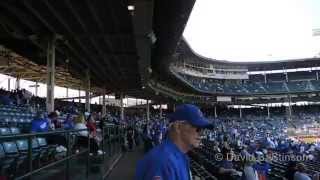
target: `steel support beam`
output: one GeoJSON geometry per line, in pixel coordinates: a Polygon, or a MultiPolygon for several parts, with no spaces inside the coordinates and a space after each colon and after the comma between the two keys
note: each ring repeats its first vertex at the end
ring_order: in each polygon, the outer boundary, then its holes
{"type": "Polygon", "coordinates": [[[150,120],[150,111],[149,100],[147,100],[147,104],[146,109],[147,115],[146,113],[147,122],[151,121],[150,120]]]}
{"type": "Polygon", "coordinates": [[[38,86],[38,81],[36,81],[35,88],[35,95],[37,98],[38,94],[38,88],[39,84],[38,86]]]}
{"type": "Polygon", "coordinates": [[[159,115],[161,120],[162,118],[162,113],[163,115],[162,108],[162,104],[160,104],[159,111],[159,115]]]}
{"type": "Polygon", "coordinates": [[[214,109],[214,117],[217,118],[218,117],[217,110],[217,106],[215,104],[214,109]]]}
{"type": "Polygon", "coordinates": [[[47,88],[46,107],[48,113],[55,111],[54,110],[54,96],[55,78],[55,39],[56,41],[55,37],[53,37],[48,40],[47,59],[47,88]]]}
{"type": "Polygon", "coordinates": [[[135,1],[134,6],[134,14],[132,17],[134,32],[136,39],[136,46],[139,58],[139,69],[141,80],[140,78],[142,87],[147,85],[148,81],[150,77],[151,65],[151,50],[153,42],[156,38],[153,32],[153,12],[154,4],[153,0],[142,0],[138,1],[135,1]]]}
{"type": "Polygon", "coordinates": [[[124,97],[123,93],[121,93],[120,98],[120,118],[123,122],[124,118],[124,106],[123,101],[124,97]]]}
{"type": "Polygon", "coordinates": [[[81,97],[80,99],[81,95],[81,91],[80,86],[78,90],[79,103],[81,103],[81,97]]]}
{"type": "Polygon", "coordinates": [[[10,78],[8,78],[8,91],[10,91],[10,78]]]}
{"type": "Polygon", "coordinates": [[[90,99],[91,101],[90,92],[90,84],[91,86],[90,81],[90,72],[91,71],[87,70],[86,75],[86,81],[85,79],[86,87],[86,97],[85,108],[86,112],[91,112],[90,105],[91,104],[90,99]]]}
{"type": "Polygon", "coordinates": [[[104,92],[102,98],[102,116],[103,118],[106,114],[106,96],[105,98],[106,94],[106,90],[104,88],[104,92]]]}

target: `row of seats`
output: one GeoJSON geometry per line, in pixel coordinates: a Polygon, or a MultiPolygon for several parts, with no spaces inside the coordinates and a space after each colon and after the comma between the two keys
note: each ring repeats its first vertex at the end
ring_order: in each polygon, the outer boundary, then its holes
{"type": "MultiPolygon", "coordinates": [[[[202,165],[208,172],[217,177],[219,177],[219,174],[217,174],[218,170],[218,162],[216,158],[215,160],[215,152],[213,148],[214,144],[210,141],[204,140],[204,146],[201,147],[195,150],[188,155],[194,160],[192,161],[194,161],[202,165]]],[[[273,158],[269,163],[271,167],[271,170],[268,175],[268,178],[273,179],[282,179],[285,175],[285,174],[288,169],[288,161],[281,161],[276,159],[281,159],[279,158],[273,158]]],[[[320,172],[320,162],[308,160],[303,162],[306,166],[307,172],[308,173],[311,178],[315,173],[320,172]]],[[[284,156],[287,154],[282,154],[275,151],[274,150],[273,155],[274,156],[284,156]]]]}
{"type": "Polygon", "coordinates": [[[316,91],[320,90],[320,82],[316,80],[299,81],[287,82],[270,82],[266,83],[258,82],[254,82],[248,81],[240,83],[234,82],[226,82],[222,80],[207,78],[198,77],[192,76],[182,73],[174,73],[177,77],[185,81],[197,89],[202,91],[219,93],[238,94],[251,94],[278,93],[299,92],[303,92],[316,91]]]}
{"type": "Polygon", "coordinates": [[[201,165],[195,161],[191,159],[190,162],[191,171],[193,176],[193,179],[197,179],[197,177],[201,179],[202,180],[216,180],[218,179],[209,172],[201,165]]]}
{"type": "MultiPolygon", "coordinates": [[[[272,166],[272,170],[270,174],[270,175],[274,177],[282,177],[284,176],[286,171],[288,168],[289,163],[286,161],[278,161],[274,159],[270,162],[271,168],[272,166]]],[[[312,175],[318,172],[320,172],[320,162],[313,161],[309,160],[310,161],[304,161],[302,162],[306,165],[307,173],[308,173],[311,178],[312,176],[312,175]]],[[[283,154],[275,152],[274,151],[273,155],[284,156],[287,154],[283,154]]]]}
{"type": "MultiPolygon", "coordinates": [[[[28,171],[29,166],[28,151],[29,146],[28,139],[20,139],[16,140],[5,140],[0,142],[0,159],[1,175],[11,178],[24,174],[28,171]]],[[[48,145],[47,140],[43,137],[37,137],[32,139],[31,147],[32,149],[32,159],[33,169],[38,168],[50,162],[55,159],[57,154],[56,149],[57,145],[48,145]]],[[[2,127],[0,130],[0,136],[16,135],[21,133],[20,128],[14,127],[6,128],[2,127]]]]}

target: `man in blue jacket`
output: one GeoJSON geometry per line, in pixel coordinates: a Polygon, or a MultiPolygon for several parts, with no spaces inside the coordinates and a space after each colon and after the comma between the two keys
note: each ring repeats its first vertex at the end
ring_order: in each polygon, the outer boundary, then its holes
{"type": "Polygon", "coordinates": [[[199,108],[193,105],[185,104],[177,107],[175,112],[169,116],[170,123],[168,131],[168,138],[163,141],[163,143],[157,146],[147,153],[143,159],[139,161],[137,167],[136,171],[135,180],[191,180],[191,175],[189,159],[186,154],[190,150],[200,145],[201,138],[200,137],[202,128],[209,128],[213,126],[204,118],[202,113],[199,108]]]}

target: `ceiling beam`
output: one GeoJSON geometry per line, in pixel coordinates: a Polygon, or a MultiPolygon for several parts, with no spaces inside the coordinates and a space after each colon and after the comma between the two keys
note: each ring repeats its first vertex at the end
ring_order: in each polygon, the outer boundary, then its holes
{"type": "MultiPolygon", "coordinates": [[[[65,1],[68,7],[71,11],[73,15],[74,15],[78,22],[81,26],[84,31],[88,34],[90,34],[90,33],[84,24],[80,17],[80,16],[72,6],[72,5],[69,0],[65,1]]],[[[90,36],[89,38],[90,42],[95,46],[95,49],[97,49],[99,53],[100,57],[104,61],[105,61],[106,55],[104,53],[96,43],[90,36]]],[[[114,86],[115,86],[114,82],[111,80],[117,77],[115,77],[116,76],[112,66],[108,62],[106,66],[107,68],[114,76],[114,78],[111,79],[110,76],[103,76],[109,79],[107,80],[114,86]]],[[[93,60],[96,61],[97,61],[97,59],[93,60]]],[[[107,58],[109,58],[108,56],[107,58]]]]}
{"type": "MultiPolygon", "coordinates": [[[[31,21],[28,14],[24,13],[21,11],[13,7],[9,4],[5,3],[1,3],[0,5],[3,6],[9,10],[11,10],[14,15],[20,20],[20,22],[26,26],[34,32],[32,34],[36,33],[37,30],[36,30],[35,26],[36,22],[30,23],[31,21]]],[[[33,39],[30,39],[30,36],[26,36],[34,45],[46,53],[47,49],[46,44],[42,44],[37,41],[37,38],[33,39]]],[[[13,23],[7,21],[9,21],[8,19],[4,20],[16,30],[18,30],[22,31],[18,25],[13,25],[13,23]]],[[[57,46],[57,50],[60,54],[60,56],[59,55],[57,56],[58,58],[56,58],[58,62],[63,63],[63,60],[60,60],[59,56],[60,57],[64,56],[63,55],[63,53],[57,46]]],[[[75,67],[81,68],[82,67],[77,64],[74,64],[75,67]]],[[[44,22],[42,21],[44,20],[40,19],[41,22],[44,22]]],[[[35,11],[36,15],[38,15],[37,11],[36,13],[35,11]]],[[[49,29],[53,27],[49,26],[49,29]]]]}
{"type": "MultiPolygon", "coordinates": [[[[92,60],[91,55],[96,53],[89,52],[88,49],[77,37],[73,36],[73,39],[79,44],[82,49],[82,51],[86,52],[86,53],[91,61],[91,63],[88,63],[90,71],[90,73],[96,73],[98,77],[108,77],[109,79],[109,76],[106,76],[105,70],[101,67],[101,64],[98,64],[95,59],[93,59],[92,60]],[[93,68],[90,64],[93,64],[94,66],[93,68]],[[98,69],[98,73],[97,71],[98,69]]],[[[59,21],[64,27],[68,32],[68,33],[72,35],[73,33],[72,29],[71,28],[65,20],[54,8],[47,0],[41,1],[44,2],[48,8],[59,21]]],[[[105,79],[98,78],[101,79],[102,84],[105,84],[105,79]]],[[[111,82],[110,78],[109,81],[111,82]]]]}
{"type": "MultiPolygon", "coordinates": [[[[103,26],[99,17],[96,12],[96,11],[93,6],[93,2],[91,1],[85,0],[90,11],[93,16],[95,22],[98,24],[99,30],[103,32],[104,30],[103,26]]],[[[122,72],[120,68],[119,61],[117,60],[115,61],[114,61],[116,65],[116,68],[119,69],[120,75],[122,78],[123,80],[124,78],[125,77],[123,72],[122,72]]],[[[113,49],[113,47],[109,40],[108,40],[105,38],[103,38],[104,42],[111,48],[109,49],[113,49]]],[[[113,11],[112,9],[108,9],[110,10],[109,13],[110,11],[112,18],[113,16],[113,11]]],[[[108,65],[110,66],[110,62],[107,60],[108,65]]],[[[112,56],[112,57],[117,58],[117,57],[112,56]]],[[[121,39],[120,40],[121,42],[121,39]]],[[[111,62],[111,59],[110,60],[111,62]]]]}
{"type": "MultiPolygon", "coordinates": [[[[57,32],[54,27],[49,24],[36,9],[32,7],[29,3],[29,1],[25,0],[23,0],[24,4],[30,12],[40,20],[51,32],[53,34],[57,33],[57,32]]],[[[86,61],[88,60],[83,59],[83,56],[78,56],[78,57],[73,59],[77,61],[79,59],[84,64],[88,67],[91,67],[91,69],[93,69],[90,64],[86,61]]],[[[101,81],[103,81],[102,80],[99,75],[96,71],[91,71],[95,74],[92,74],[94,77],[101,81]]],[[[79,72],[84,78],[84,73],[79,72]]],[[[75,64],[77,64],[76,62],[75,64]]]]}

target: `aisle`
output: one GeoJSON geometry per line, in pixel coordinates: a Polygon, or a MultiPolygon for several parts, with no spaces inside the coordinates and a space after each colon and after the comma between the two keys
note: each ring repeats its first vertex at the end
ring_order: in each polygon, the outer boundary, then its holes
{"type": "Polygon", "coordinates": [[[142,148],[138,148],[132,152],[128,152],[124,155],[110,174],[107,178],[107,180],[132,180],[134,177],[136,166],[137,163],[139,159],[141,159],[143,155],[143,150],[142,148]]]}

